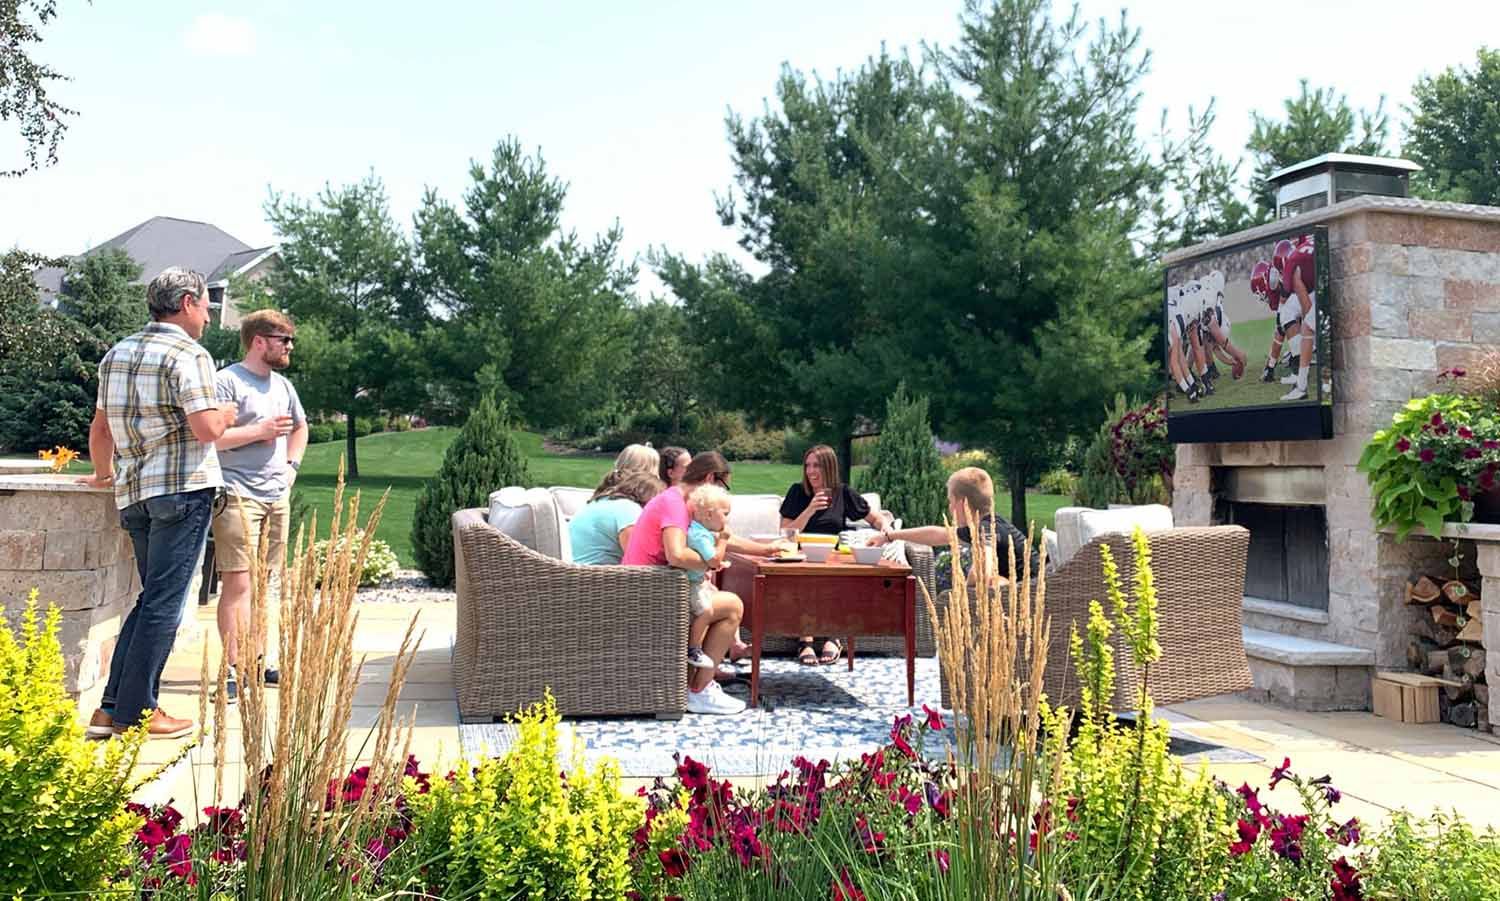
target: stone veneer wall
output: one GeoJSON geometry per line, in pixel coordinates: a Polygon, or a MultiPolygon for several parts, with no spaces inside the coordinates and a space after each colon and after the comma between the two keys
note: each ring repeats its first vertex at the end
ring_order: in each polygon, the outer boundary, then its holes
{"type": "Polygon", "coordinates": [[[140,589],[131,542],[120,526],[112,492],[77,485],[74,476],[46,475],[0,475],[0,604],[8,621],[15,625],[32,588],[38,589],[41,610],[54,603],[63,610],[59,637],[64,651],[66,688],[76,695],[101,693],[122,614],[131,607],[140,589]]]}
{"type": "MultiPolygon", "coordinates": [[[[1403,603],[1405,581],[1416,569],[1442,570],[1447,545],[1429,541],[1395,542],[1389,535],[1376,534],[1370,515],[1372,501],[1367,482],[1355,467],[1365,443],[1408,400],[1437,388],[1436,373],[1455,366],[1471,366],[1485,351],[1500,348],[1500,208],[1365,196],[1296,217],[1296,225],[1326,224],[1329,229],[1333,327],[1334,439],[1326,441],[1178,445],[1173,508],[1180,525],[1207,525],[1212,518],[1213,467],[1294,465],[1324,467],[1330,566],[1329,620],[1316,638],[1375,651],[1377,667],[1403,668],[1410,612],[1403,603]]],[[[1281,231],[1292,223],[1283,220],[1170,254],[1166,263],[1281,231]]]]}

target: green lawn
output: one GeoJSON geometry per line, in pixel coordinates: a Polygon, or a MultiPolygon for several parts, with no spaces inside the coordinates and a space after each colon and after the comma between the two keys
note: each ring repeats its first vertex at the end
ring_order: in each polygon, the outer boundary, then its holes
{"type": "MultiPolygon", "coordinates": [[[[409,535],[416,498],[424,481],[438,471],[445,449],[457,434],[457,428],[436,427],[417,431],[377,433],[358,439],[361,478],[349,485],[363,492],[362,506],[373,503],[388,486],[393,490],[376,535],[389,543],[405,567],[413,566],[409,535]]],[[[540,435],[522,432],[518,436],[535,485],[593,487],[611,467],[612,456],[563,455],[544,452],[540,435]]],[[[320,523],[327,526],[339,460],[345,449],[343,440],[309,446],[295,490],[317,509],[320,523]]],[[[734,465],[733,489],[746,494],[783,494],[789,485],[800,477],[799,467],[790,464],[742,463],[734,465]]],[[[1069,504],[1071,499],[1056,495],[1031,494],[1028,499],[1028,515],[1050,528],[1056,508],[1069,504]]],[[[1009,514],[1010,500],[1008,494],[997,495],[997,508],[1004,516],[1009,514]]]]}

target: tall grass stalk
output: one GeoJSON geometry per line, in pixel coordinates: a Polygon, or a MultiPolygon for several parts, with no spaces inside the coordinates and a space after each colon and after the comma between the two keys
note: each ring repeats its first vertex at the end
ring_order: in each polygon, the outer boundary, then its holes
{"type": "MultiPolygon", "coordinates": [[[[241,771],[245,794],[245,856],[238,896],[247,899],[326,899],[379,896],[380,862],[367,851],[367,844],[384,830],[394,799],[400,790],[415,716],[403,721],[397,714],[397,702],[419,640],[414,615],[403,637],[376,725],[354,755],[346,740],[364,659],[356,657],[353,640],[359,617],[354,604],[359,577],[389,491],[360,526],[360,493],[344,502],[344,466],[340,463],[329,539],[336,539],[320,574],[314,561],[317,515],[297,531],[291,565],[279,574],[279,686],[272,688],[263,683],[265,646],[271,623],[272,597],[267,528],[251,558],[251,593],[248,620],[237,639],[241,771]],[[369,774],[359,799],[342,801],[339,790],[351,768],[368,751],[369,774]]],[[[228,761],[227,654],[219,665],[213,710],[214,804],[226,804],[224,771],[228,761]]],[[[197,893],[204,898],[223,888],[202,880],[197,893]]],[[[209,670],[206,656],[202,672],[206,683],[209,670]]]]}
{"type": "Polygon", "coordinates": [[[963,572],[956,524],[946,522],[953,554],[952,588],[945,601],[933,598],[923,585],[923,595],[936,632],[940,668],[951,689],[959,770],[958,846],[948,887],[952,897],[1056,899],[1067,894],[1051,877],[1045,841],[1032,850],[1031,835],[1037,824],[1039,798],[1054,791],[1062,771],[1057,764],[1065,747],[1066,725],[1062,726],[1063,743],[1041,741],[1044,731],[1056,735],[1056,723],[1046,704],[1042,686],[1052,625],[1046,611],[1045,550],[1041,551],[1035,578],[1031,574],[1032,541],[1019,561],[1010,542],[1005,542],[1012,579],[1001,577],[996,541],[983,539],[980,523],[968,513],[972,559],[969,573],[963,572]]]}

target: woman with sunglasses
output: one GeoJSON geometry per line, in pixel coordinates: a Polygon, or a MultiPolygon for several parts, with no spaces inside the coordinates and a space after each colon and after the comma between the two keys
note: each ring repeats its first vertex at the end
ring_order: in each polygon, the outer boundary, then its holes
{"type": "MultiPolygon", "coordinates": [[[[669,565],[677,568],[707,571],[710,565],[687,545],[687,534],[692,522],[689,501],[695,489],[706,484],[715,484],[729,490],[731,481],[729,464],[717,451],[706,451],[692,457],[680,483],[664,490],[644,507],[632,532],[621,564],[626,565],[669,565]]],[[[732,592],[717,591],[713,593],[710,624],[703,642],[703,651],[714,661],[722,661],[736,643],[743,610],[742,600],[732,592]]],[[[714,670],[692,667],[688,680],[688,713],[732,714],[744,711],[744,703],[723,693],[713,677],[714,670]]],[[[732,535],[728,549],[742,554],[768,556],[775,552],[775,546],[732,535]]]]}

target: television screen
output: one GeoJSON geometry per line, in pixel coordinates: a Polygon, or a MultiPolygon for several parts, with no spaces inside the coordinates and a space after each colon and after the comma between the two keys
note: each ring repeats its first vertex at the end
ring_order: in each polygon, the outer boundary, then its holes
{"type": "Polygon", "coordinates": [[[1322,227],[1304,227],[1194,258],[1166,269],[1163,305],[1169,439],[1176,442],[1210,442],[1332,438],[1329,295],[1327,230],[1322,227]]]}

